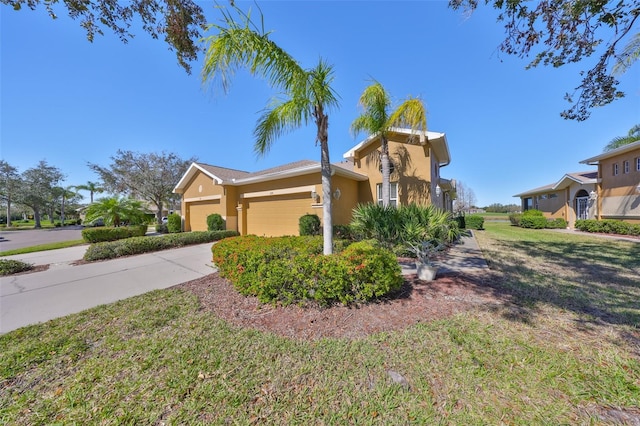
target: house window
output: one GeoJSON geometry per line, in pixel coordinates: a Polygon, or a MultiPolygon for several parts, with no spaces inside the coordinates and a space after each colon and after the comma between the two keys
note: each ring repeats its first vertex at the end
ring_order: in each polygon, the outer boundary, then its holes
{"type": "Polygon", "coordinates": [[[636,171],[640,171],[640,157],[639,157],[637,158],[636,159],[636,171]]]}
{"type": "MultiPolygon", "coordinates": [[[[396,207],[397,205],[398,192],[397,189],[397,183],[395,182],[391,182],[390,185],[390,205],[396,207]]],[[[378,204],[381,205],[383,204],[382,199],[382,184],[380,183],[381,184],[377,184],[377,196],[378,204]]]]}
{"type": "Polygon", "coordinates": [[[558,196],[559,195],[555,193],[551,193],[550,195],[549,193],[549,197],[550,199],[554,198],[557,198],[558,196]]]}
{"type": "Polygon", "coordinates": [[[629,161],[625,160],[623,163],[623,173],[625,173],[625,174],[629,173],[629,161]]]}
{"type": "Polygon", "coordinates": [[[618,168],[618,164],[616,163],[614,163],[613,166],[613,176],[617,176],[619,172],[618,168]]]}

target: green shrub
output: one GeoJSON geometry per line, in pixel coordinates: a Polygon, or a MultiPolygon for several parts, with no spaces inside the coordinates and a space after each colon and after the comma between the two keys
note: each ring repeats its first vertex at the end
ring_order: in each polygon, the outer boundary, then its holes
{"type": "Polygon", "coordinates": [[[466,228],[465,217],[463,214],[459,214],[459,215],[454,218],[454,219],[458,225],[459,230],[460,229],[464,229],[466,228]]]}
{"type": "Polygon", "coordinates": [[[640,224],[631,224],[623,221],[610,219],[600,220],[590,219],[588,220],[577,220],[575,223],[575,228],[585,232],[604,233],[624,235],[640,235],[640,224]]]}
{"type": "Polygon", "coordinates": [[[523,214],[520,220],[520,227],[524,228],[539,229],[544,229],[547,224],[547,219],[543,216],[533,215],[529,215],[523,214]]]}
{"type": "Polygon", "coordinates": [[[216,244],[212,248],[213,259],[223,277],[229,279],[241,294],[255,296],[263,303],[280,303],[284,305],[309,301],[315,301],[323,305],[328,305],[336,302],[346,304],[380,297],[398,289],[402,282],[401,273],[395,255],[382,247],[375,241],[362,241],[350,245],[341,252],[328,256],[322,255],[322,239],[318,237],[288,237],[266,238],[247,236],[227,239],[216,244]]]}
{"type": "Polygon", "coordinates": [[[135,226],[111,227],[86,228],[81,231],[83,240],[90,243],[93,243],[109,241],[115,241],[121,239],[145,235],[147,231],[147,225],[133,225],[135,226]]]}
{"type": "MultiPolygon", "coordinates": [[[[167,222],[167,228],[169,233],[177,233],[182,231],[182,219],[180,215],[175,213],[168,215],[167,222]]],[[[212,231],[212,229],[208,230],[212,231]]],[[[214,229],[217,230],[219,229],[214,229]]]]}
{"type": "Polygon", "coordinates": [[[522,214],[520,213],[513,213],[509,215],[509,218],[511,225],[520,227],[520,221],[522,217],[522,214]]]}
{"type": "Polygon", "coordinates": [[[165,234],[169,232],[167,225],[168,224],[156,224],[155,227],[156,232],[158,233],[165,234]]]}
{"type": "Polygon", "coordinates": [[[568,225],[566,220],[562,218],[554,218],[556,219],[551,219],[547,221],[546,228],[555,229],[565,229],[568,225]]]}
{"type": "Polygon", "coordinates": [[[333,234],[336,239],[347,240],[351,241],[355,240],[355,236],[353,231],[350,225],[333,225],[333,234]]]}
{"type": "Polygon", "coordinates": [[[13,274],[30,270],[33,268],[33,264],[26,263],[18,260],[0,259],[0,276],[10,275],[13,274]]]}
{"type": "Polygon", "coordinates": [[[544,215],[542,211],[535,209],[530,209],[523,212],[522,215],[525,216],[543,217],[544,215]]]}
{"type": "Polygon", "coordinates": [[[473,229],[480,230],[484,229],[483,227],[484,223],[484,219],[485,218],[480,215],[474,214],[473,215],[465,216],[464,220],[466,229],[473,229]]]}
{"type": "Polygon", "coordinates": [[[215,213],[207,216],[207,227],[208,231],[215,231],[224,230],[226,227],[225,222],[221,215],[219,214],[215,213]]]}
{"type": "Polygon", "coordinates": [[[306,214],[301,216],[299,220],[299,236],[306,236],[321,235],[321,223],[318,215],[314,214],[306,214]]]}
{"type": "Polygon", "coordinates": [[[110,242],[101,242],[90,245],[84,256],[84,260],[91,261],[109,259],[126,256],[191,245],[212,242],[238,235],[237,231],[202,231],[198,232],[179,233],[157,236],[134,237],[110,242]]]}

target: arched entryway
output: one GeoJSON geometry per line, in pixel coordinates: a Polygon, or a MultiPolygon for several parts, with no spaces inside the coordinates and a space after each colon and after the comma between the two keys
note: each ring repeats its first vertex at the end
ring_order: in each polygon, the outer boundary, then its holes
{"type": "Polygon", "coordinates": [[[584,220],[588,219],[589,201],[589,195],[586,190],[582,189],[576,193],[575,200],[575,204],[574,206],[576,214],[576,219],[580,220],[580,219],[584,220]]]}

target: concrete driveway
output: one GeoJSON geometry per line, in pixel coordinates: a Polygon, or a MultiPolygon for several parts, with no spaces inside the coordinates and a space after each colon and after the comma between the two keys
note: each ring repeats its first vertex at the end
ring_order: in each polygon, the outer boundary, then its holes
{"type": "Polygon", "coordinates": [[[202,244],[106,261],[74,266],[71,263],[82,258],[87,246],[83,246],[5,257],[7,259],[16,259],[35,264],[49,264],[50,268],[46,271],[14,275],[0,278],[0,334],[28,325],[46,321],[100,305],[110,303],[157,289],[162,289],[205,276],[216,271],[212,263],[211,243],[202,244]]]}

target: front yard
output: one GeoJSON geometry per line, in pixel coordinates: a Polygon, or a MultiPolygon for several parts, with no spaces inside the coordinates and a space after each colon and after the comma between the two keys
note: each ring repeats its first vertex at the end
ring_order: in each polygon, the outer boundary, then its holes
{"type": "MultiPolygon", "coordinates": [[[[304,424],[590,424],[632,424],[640,419],[640,244],[511,227],[504,223],[486,223],[487,230],[475,232],[492,272],[484,282],[487,290],[504,296],[503,304],[479,305],[449,317],[429,318],[400,330],[373,334],[355,339],[341,338],[301,339],[234,325],[201,304],[195,293],[182,286],[141,296],[0,336],[0,424],[304,424]]],[[[254,311],[257,320],[262,314],[260,309],[254,311]]]]}

